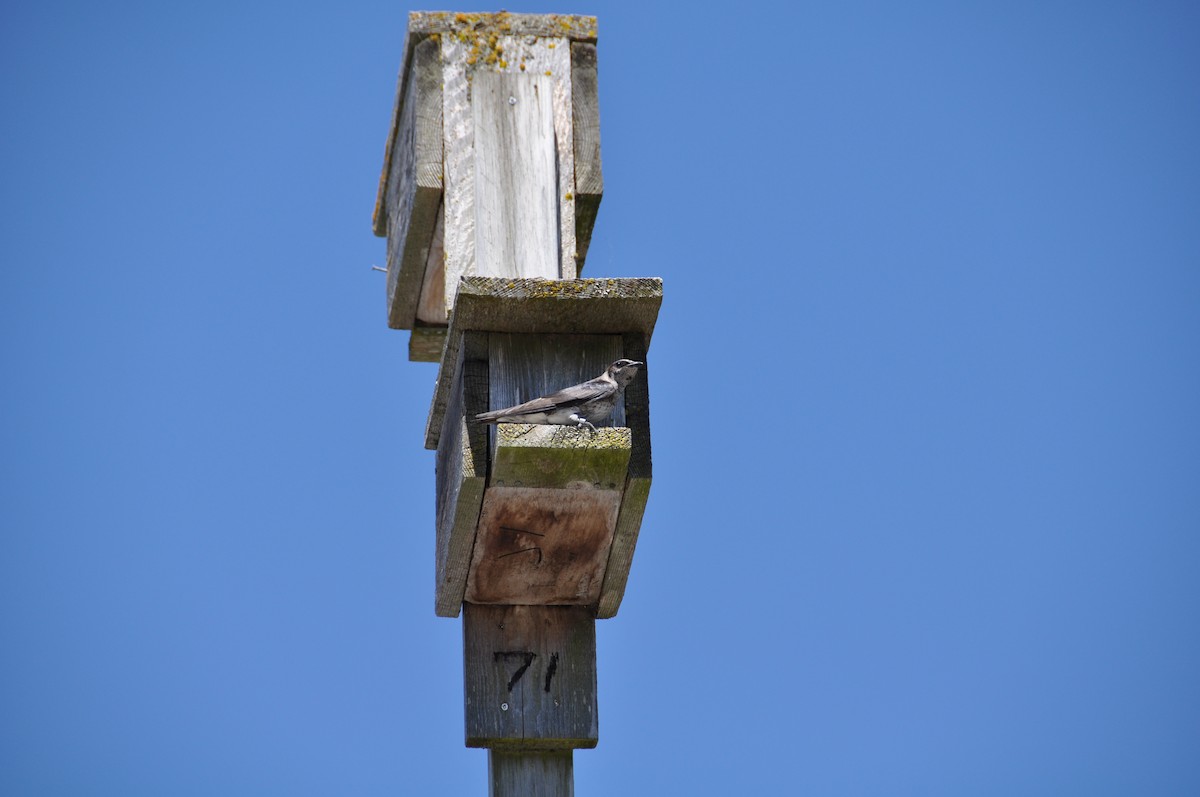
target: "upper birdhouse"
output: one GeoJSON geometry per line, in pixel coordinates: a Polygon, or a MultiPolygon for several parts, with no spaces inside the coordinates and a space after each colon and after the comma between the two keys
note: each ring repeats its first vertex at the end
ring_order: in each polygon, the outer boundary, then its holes
{"type": "Polygon", "coordinates": [[[387,313],[390,327],[411,330],[410,359],[438,361],[460,278],[467,276],[525,277],[568,281],[579,277],[602,194],[596,66],[596,19],[588,16],[419,12],[411,13],[374,216],[374,233],[387,237],[387,313]]]}
{"type": "Polygon", "coordinates": [[[518,404],[595,377],[620,357],[644,362],[662,297],[661,279],[580,279],[602,192],[596,71],[596,23],[593,17],[551,15],[411,13],[374,220],[376,234],[388,236],[387,302],[389,326],[412,330],[409,358],[440,362],[437,385],[426,429],[426,447],[437,449],[437,614],[455,617],[464,601],[474,604],[589,607],[600,618],[615,615],[621,599],[651,481],[647,369],[640,370],[614,409],[610,428],[479,424],[477,414],[518,404]]]}

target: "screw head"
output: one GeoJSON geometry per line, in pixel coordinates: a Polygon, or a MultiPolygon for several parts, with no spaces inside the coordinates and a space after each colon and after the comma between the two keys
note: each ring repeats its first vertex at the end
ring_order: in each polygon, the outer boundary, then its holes
{"type": "Polygon", "coordinates": [[[506,702],[501,704],[501,710],[506,712],[509,708],[509,704],[506,702]]]}
{"type": "Polygon", "coordinates": [[[514,96],[510,96],[508,99],[508,104],[511,105],[509,106],[517,104],[517,100],[514,96]]]}

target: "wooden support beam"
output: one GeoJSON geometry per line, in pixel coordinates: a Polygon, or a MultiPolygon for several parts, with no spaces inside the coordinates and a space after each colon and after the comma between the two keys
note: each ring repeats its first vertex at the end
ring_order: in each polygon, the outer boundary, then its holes
{"type": "Polygon", "coordinates": [[[466,603],[463,614],[466,746],[518,751],[533,751],[594,747],[598,740],[595,622],[590,611],[583,607],[557,606],[482,606],[466,603]]]}
{"type": "Polygon", "coordinates": [[[573,754],[571,750],[555,751],[521,751],[489,750],[489,797],[573,797],[573,754]]]}

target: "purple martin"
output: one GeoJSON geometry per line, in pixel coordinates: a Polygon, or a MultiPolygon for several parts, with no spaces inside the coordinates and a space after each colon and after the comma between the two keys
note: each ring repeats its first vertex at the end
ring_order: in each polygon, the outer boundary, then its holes
{"type": "Polygon", "coordinates": [[[585,382],[509,408],[482,413],[475,416],[475,421],[487,423],[517,423],[586,426],[595,432],[594,423],[604,421],[611,416],[624,388],[632,381],[644,363],[627,359],[619,359],[610,365],[604,374],[585,382]]]}

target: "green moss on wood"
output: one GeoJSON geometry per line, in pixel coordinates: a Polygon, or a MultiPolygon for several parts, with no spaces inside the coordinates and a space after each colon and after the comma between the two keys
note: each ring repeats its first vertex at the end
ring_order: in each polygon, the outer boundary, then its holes
{"type": "Polygon", "coordinates": [[[611,490],[623,490],[631,451],[631,436],[628,427],[602,428],[595,431],[562,426],[544,426],[525,424],[500,424],[498,428],[493,462],[491,484],[497,485],[552,488],[585,488],[611,490]]]}

